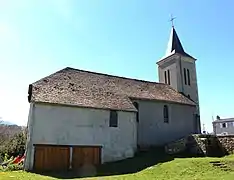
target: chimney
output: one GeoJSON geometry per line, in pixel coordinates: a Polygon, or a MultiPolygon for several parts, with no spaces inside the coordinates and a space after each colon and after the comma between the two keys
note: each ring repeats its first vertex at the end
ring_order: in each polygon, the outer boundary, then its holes
{"type": "Polygon", "coordinates": [[[220,120],[220,116],[217,115],[216,118],[218,120],[220,120]]]}

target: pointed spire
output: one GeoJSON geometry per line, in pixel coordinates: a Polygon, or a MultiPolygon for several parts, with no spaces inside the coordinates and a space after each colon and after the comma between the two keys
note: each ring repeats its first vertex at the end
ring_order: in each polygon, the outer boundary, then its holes
{"type": "Polygon", "coordinates": [[[175,29],[173,25],[172,27],[169,40],[166,53],[166,56],[168,56],[172,54],[177,53],[193,58],[193,57],[186,53],[184,50],[179,38],[175,30],[175,29]]]}

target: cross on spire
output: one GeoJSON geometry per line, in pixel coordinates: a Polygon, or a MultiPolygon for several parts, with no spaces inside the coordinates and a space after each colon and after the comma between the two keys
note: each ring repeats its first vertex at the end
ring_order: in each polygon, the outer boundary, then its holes
{"type": "Polygon", "coordinates": [[[174,15],[171,14],[171,19],[170,20],[172,24],[172,27],[174,27],[174,22],[173,24],[174,19],[175,19],[177,18],[172,16],[174,15]]]}

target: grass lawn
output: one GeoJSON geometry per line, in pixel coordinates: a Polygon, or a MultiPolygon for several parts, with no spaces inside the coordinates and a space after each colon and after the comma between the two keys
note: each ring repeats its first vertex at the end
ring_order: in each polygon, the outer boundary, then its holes
{"type": "MultiPolygon", "coordinates": [[[[163,155],[155,155],[155,151],[154,154],[147,153],[139,155],[134,158],[105,165],[97,169],[97,177],[93,177],[85,178],[83,179],[90,180],[106,180],[110,179],[117,180],[152,179],[167,180],[222,180],[234,180],[234,155],[218,158],[205,157],[203,158],[191,158],[175,157],[163,155]]],[[[53,174],[41,175],[33,173],[29,173],[21,171],[16,171],[14,172],[0,172],[0,180],[10,180],[14,179],[21,180],[39,180],[62,179],[79,179],[76,175],[60,174],[53,174]]]]}

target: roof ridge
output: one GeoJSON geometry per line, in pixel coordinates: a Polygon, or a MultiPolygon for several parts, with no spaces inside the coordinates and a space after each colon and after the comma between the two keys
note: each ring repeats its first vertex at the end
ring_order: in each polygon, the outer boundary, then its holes
{"type": "Polygon", "coordinates": [[[73,70],[78,71],[85,72],[93,74],[106,76],[111,77],[120,78],[122,79],[133,80],[141,82],[150,83],[162,85],[168,86],[167,84],[158,82],[144,80],[133,78],[126,77],[122,76],[113,75],[102,73],[92,71],[79,69],[74,68],[70,67],[67,67],[65,68],[60,71],[57,72],[60,72],[66,70],[73,70]]]}
{"type": "Polygon", "coordinates": [[[234,120],[234,116],[233,118],[223,118],[217,120],[234,120]]]}

